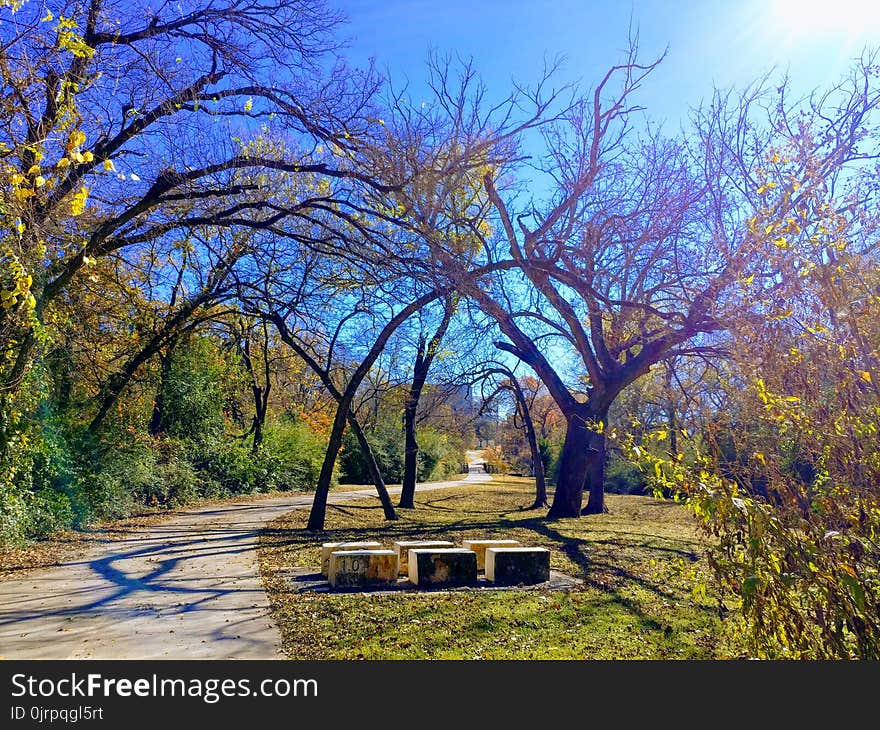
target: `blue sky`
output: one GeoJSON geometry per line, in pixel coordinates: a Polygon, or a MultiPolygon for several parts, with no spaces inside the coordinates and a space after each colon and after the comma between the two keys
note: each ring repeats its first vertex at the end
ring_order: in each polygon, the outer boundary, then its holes
{"type": "Polygon", "coordinates": [[[608,66],[619,60],[626,45],[630,19],[638,27],[644,59],[655,56],[668,47],[668,57],[643,88],[638,99],[654,120],[665,120],[676,127],[688,108],[709,95],[714,86],[743,85],[773,66],[790,72],[796,88],[801,91],[834,83],[867,43],[880,44],[880,0],[740,0],[736,2],[685,0],[637,0],[625,1],[563,0],[548,2],[517,0],[329,0],[351,19],[344,32],[353,38],[347,55],[358,64],[373,56],[381,69],[388,69],[396,79],[406,75],[415,89],[424,78],[424,61],[430,48],[472,58],[491,91],[500,95],[508,89],[511,77],[527,83],[538,79],[544,57],[565,56],[564,78],[594,83],[608,66]]]}

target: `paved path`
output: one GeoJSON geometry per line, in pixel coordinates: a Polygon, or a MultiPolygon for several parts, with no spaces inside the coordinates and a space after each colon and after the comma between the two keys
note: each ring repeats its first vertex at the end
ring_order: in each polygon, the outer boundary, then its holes
{"type": "MultiPolygon", "coordinates": [[[[160,524],[137,530],[119,540],[97,544],[80,558],[12,580],[0,581],[0,659],[263,659],[280,658],[281,639],[258,574],[257,545],[261,527],[292,509],[309,507],[311,494],[297,494],[251,503],[241,501],[181,512],[160,524]]],[[[474,468],[464,480],[419,485],[419,490],[439,489],[492,479],[474,468]]],[[[375,496],[375,490],[331,492],[330,503],[375,496]]],[[[399,494],[399,486],[388,491],[399,494]]]]}

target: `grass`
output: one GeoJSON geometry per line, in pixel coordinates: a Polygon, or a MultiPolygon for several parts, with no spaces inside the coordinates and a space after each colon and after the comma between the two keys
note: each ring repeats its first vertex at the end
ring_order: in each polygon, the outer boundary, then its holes
{"type": "Polygon", "coordinates": [[[385,523],[379,506],[363,503],[329,507],[325,532],[305,532],[306,510],[296,510],[271,523],[262,535],[259,554],[260,567],[287,656],[296,659],[715,659],[739,655],[729,640],[730,619],[720,619],[717,600],[699,588],[709,582],[703,548],[693,520],[681,505],[644,497],[608,495],[609,514],[548,522],[541,512],[524,510],[533,497],[530,480],[510,477],[466,487],[418,493],[416,510],[401,510],[401,520],[385,523]],[[401,539],[445,539],[455,541],[483,537],[511,538],[551,549],[551,568],[585,580],[582,587],[567,591],[467,591],[382,594],[356,593],[295,593],[284,576],[285,568],[318,566],[321,542],[375,539],[387,545],[401,539]]]}

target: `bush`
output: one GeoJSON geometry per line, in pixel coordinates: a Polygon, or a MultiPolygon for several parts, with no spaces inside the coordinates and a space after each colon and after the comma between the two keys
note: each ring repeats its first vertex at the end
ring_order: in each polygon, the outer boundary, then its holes
{"type": "Polygon", "coordinates": [[[76,516],[73,505],[67,495],[51,489],[42,489],[28,499],[25,536],[29,538],[42,538],[63,530],[70,529],[76,521],[76,516]]]}
{"type": "Polygon", "coordinates": [[[638,495],[645,494],[648,490],[648,485],[641,469],[635,464],[615,454],[610,454],[606,466],[604,483],[606,492],[615,494],[638,495]]]}
{"type": "Polygon", "coordinates": [[[461,465],[464,460],[464,453],[463,443],[446,433],[429,428],[424,428],[419,431],[417,439],[420,446],[417,477],[418,481],[439,481],[447,479],[460,473],[461,465]]]}
{"type": "MultiPolygon", "coordinates": [[[[378,431],[372,430],[365,433],[384,480],[389,483],[398,483],[402,481],[404,466],[404,455],[402,445],[402,437],[399,431],[378,431]]],[[[339,459],[339,466],[342,472],[339,480],[343,483],[364,484],[373,483],[367,465],[367,461],[354,434],[349,429],[344,437],[339,459]]]]}

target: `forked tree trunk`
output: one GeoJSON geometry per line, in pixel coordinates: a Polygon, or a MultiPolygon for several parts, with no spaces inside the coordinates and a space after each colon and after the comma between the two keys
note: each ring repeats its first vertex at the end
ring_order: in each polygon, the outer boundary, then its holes
{"type": "Polygon", "coordinates": [[[606,439],[604,428],[607,424],[607,410],[601,413],[594,413],[584,407],[568,415],[566,435],[560,456],[559,473],[552,506],[547,516],[554,517],[576,517],[582,514],[597,514],[605,511],[604,498],[604,478],[606,454],[606,439]],[[590,492],[588,504],[582,511],[583,493],[586,488],[590,492]],[[595,424],[602,423],[602,432],[597,431],[595,424]]]}
{"type": "Polygon", "coordinates": [[[548,516],[555,518],[576,517],[581,514],[584,487],[590,462],[593,431],[589,428],[582,410],[568,416],[566,434],[560,455],[559,469],[554,497],[548,516]]]}
{"type": "Polygon", "coordinates": [[[414,497],[416,488],[419,446],[417,441],[416,426],[418,406],[432,363],[456,309],[456,301],[452,298],[446,298],[443,317],[437,329],[427,344],[421,337],[419,343],[413,371],[413,378],[404,411],[404,467],[401,493],[398,506],[402,508],[414,508],[414,497]]]}

